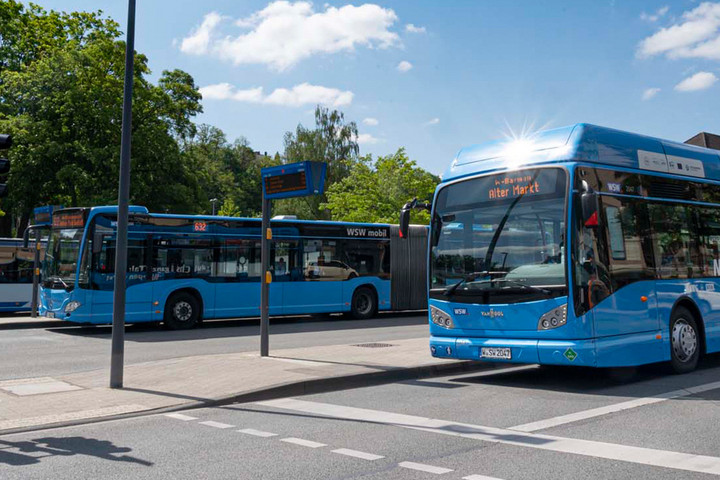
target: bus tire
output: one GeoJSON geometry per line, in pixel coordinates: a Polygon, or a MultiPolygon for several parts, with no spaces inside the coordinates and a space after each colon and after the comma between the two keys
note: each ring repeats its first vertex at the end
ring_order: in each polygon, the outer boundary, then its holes
{"type": "Polygon", "coordinates": [[[671,365],[674,371],[679,374],[686,373],[693,371],[697,366],[700,354],[701,344],[700,332],[696,320],[691,312],[682,306],[678,306],[674,311],[671,317],[670,326],[671,365]]]}
{"type": "Polygon", "coordinates": [[[200,316],[200,306],[198,301],[191,293],[181,291],[171,295],[166,304],[164,315],[164,324],[166,328],[173,330],[180,330],[193,328],[198,324],[200,316]]]}
{"type": "Polygon", "coordinates": [[[351,305],[351,314],[355,319],[362,320],[371,318],[377,313],[377,301],[375,293],[373,290],[367,287],[361,287],[356,289],[353,295],[351,305]]]}

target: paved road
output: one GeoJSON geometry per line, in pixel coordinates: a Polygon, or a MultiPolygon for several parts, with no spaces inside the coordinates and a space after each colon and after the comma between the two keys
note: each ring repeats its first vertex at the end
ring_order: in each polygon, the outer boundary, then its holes
{"type": "MultiPolygon", "coordinates": [[[[109,326],[89,327],[67,326],[68,327],[0,330],[0,380],[59,375],[109,367],[111,329],[109,326]]],[[[259,351],[259,322],[255,320],[206,321],[200,328],[184,331],[169,331],[156,326],[133,325],[128,327],[126,335],[126,364],[198,355],[259,351]]],[[[271,348],[283,348],[386,341],[427,336],[427,319],[425,314],[382,314],[378,318],[364,321],[346,320],[339,316],[330,316],[323,318],[301,317],[286,317],[271,319],[271,348]]]]}
{"type": "Polygon", "coordinates": [[[110,479],[120,478],[307,479],[470,479],[523,479],[624,478],[661,480],[720,478],[720,430],[717,426],[720,401],[720,356],[705,360],[700,371],[684,376],[669,375],[666,368],[655,366],[641,369],[633,376],[609,375],[602,371],[528,367],[497,367],[478,373],[416,381],[266,402],[195,410],[91,425],[0,437],[0,479],[36,479],[64,477],[110,479]]]}

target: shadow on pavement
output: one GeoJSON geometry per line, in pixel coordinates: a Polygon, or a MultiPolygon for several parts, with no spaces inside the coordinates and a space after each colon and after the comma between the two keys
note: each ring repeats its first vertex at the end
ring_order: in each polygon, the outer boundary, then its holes
{"type": "MultiPolygon", "coordinates": [[[[477,384],[535,390],[543,390],[576,394],[589,394],[615,396],[640,397],[651,396],[677,390],[681,390],[709,382],[707,374],[720,367],[720,354],[712,354],[702,358],[697,371],[683,375],[675,375],[668,364],[664,363],[651,364],[638,367],[614,368],[598,368],[546,365],[479,376],[467,375],[450,379],[449,382],[457,384],[477,384]],[[663,380],[660,382],[648,383],[656,380],[663,380]]],[[[685,396],[678,399],[718,400],[720,393],[717,389],[685,396]]]]}
{"type": "Polygon", "coordinates": [[[80,437],[46,437],[27,441],[13,442],[0,439],[0,464],[15,466],[20,466],[40,463],[44,458],[62,456],[86,455],[104,460],[133,463],[145,466],[153,466],[152,462],[128,455],[132,448],[115,446],[111,441],[80,437]]]}
{"type": "MultiPolygon", "coordinates": [[[[366,329],[398,326],[427,325],[427,319],[424,312],[384,313],[376,318],[368,320],[347,320],[339,315],[328,315],[321,317],[302,316],[286,317],[273,317],[270,322],[272,335],[278,334],[366,329]]],[[[169,331],[156,324],[134,324],[126,326],[126,342],[157,342],[236,337],[250,337],[259,335],[259,319],[206,320],[196,329],[169,331]]],[[[111,337],[111,326],[72,326],[46,329],[50,333],[78,336],[111,337]]]]}

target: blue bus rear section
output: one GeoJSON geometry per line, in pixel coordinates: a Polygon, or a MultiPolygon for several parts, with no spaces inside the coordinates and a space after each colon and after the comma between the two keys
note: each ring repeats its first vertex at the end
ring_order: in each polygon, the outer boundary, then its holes
{"type": "MultiPolygon", "coordinates": [[[[720,167],[719,151],[586,124],[579,124],[543,132],[526,139],[492,142],[462,149],[445,173],[434,197],[429,254],[430,295],[429,299],[430,349],[432,356],[495,362],[612,367],[632,366],[673,360],[674,344],[671,322],[678,311],[689,312],[697,323],[697,348],[700,353],[720,352],[720,212],[720,167]],[[461,267],[455,275],[443,278],[453,257],[461,257],[462,246],[458,240],[457,253],[439,255],[438,242],[444,242],[446,252],[454,252],[449,240],[464,224],[457,219],[474,208],[509,207],[532,202],[527,196],[515,202],[527,183],[513,191],[512,176],[518,173],[538,179],[538,171],[556,167],[567,173],[565,220],[562,236],[566,291],[527,301],[493,301],[491,297],[516,289],[519,295],[531,295],[530,276],[509,271],[493,272],[478,266],[479,255],[472,268],[485,276],[463,281],[468,286],[448,295],[446,286],[460,281],[473,269],[461,267]],[[474,180],[490,177],[500,190],[475,194],[479,207],[463,206],[445,220],[438,217],[438,198],[447,205],[452,193],[442,194],[444,188],[474,180]],[[587,186],[598,196],[599,228],[581,224],[579,191],[587,186]],[[565,306],[564,324],[546,330],[539,326],[543,316],[565,306]],[[480,287],[498,282],[489,300],[474,302],[467,298],[481,298],[480,287]],[[433,322],[432,308],[439,309],[450,320],[433,322]],[[483,358],[484,352],[506,358],[483,358]]],[[[485,248],[480,242],[489,243],[491,235],[481,231],[496,231],[499,225],[488,223],[465,228],[465,247],[485,248]]],[[[524,242],[523,231],[510,229],[502,233],[507,238],[494,267],[523,254],[520,247],[513,250],[512,239],[524,242]]],[[[516,271],[541,270],[540,265],[520,266],[516,271]]],[[[535,237],[544,245],[547,233],[535,237]]],[[[532,252],[534,244],[525,243],[532,252]]]]}
{"type": "MultiPolygon", "coordinates": [[[[260,220],[225,217],[211,217],[149,213],[144,207],[132,206],[130,210],[126,319],[128,323],[167,321],[168,302],[178,293],[187,292],[197,301],[203,319],[260,316],[260,220]]],[[[415,279],[427,277],[423,263],[424,251],[415,253],[417,262],[398,262],[397,257],[408,256],[407,245],[398,241],[396,226],[370,224],[278,220],[271,223],[273,230],[271,269],[273,277],[270,287],[270,315],[284,315],[351,312],[353,299],[360,291],[372,293],[379,311],[427,308],[423,285],[415,279]]],[[[78,323],[107,324],[112,322],[114,252],[116,207],[95,207],[91,209],[68,209],[56,213],[54,229],[56,240],[66,236],[64,246],[49,252],[45,264],[46,273],[41,294],[41,314],[78,323]],[[53,257],[75,248],[76,263],[69,262],[52,272],[53,257]]],[[[427,227],[415,227],[414,234],[425,244],[427,227]]]]}

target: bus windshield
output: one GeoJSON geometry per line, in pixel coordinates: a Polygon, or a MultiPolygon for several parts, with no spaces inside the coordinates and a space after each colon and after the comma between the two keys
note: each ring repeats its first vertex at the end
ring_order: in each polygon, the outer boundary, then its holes
{"type": "Polygon", "coordinates": [[[62,228],[60,229],[53,229],[49,237],[43,269],[42,275],[43,279],[43,286],[47,288],[62,288],[69,290],[74,287],[76,270],[83,232],[83,228],[62,228]]]}
{"type": "Polygon", "coordinates": [[[561,168],[546,168],[512,172],[475,178],[448,185],[437,194],[432,225],[431,274],[430,297],[468,303],[513,303],[543,299],[567,294],[565,258],[565,233],[567,173],[561,168]]]}

